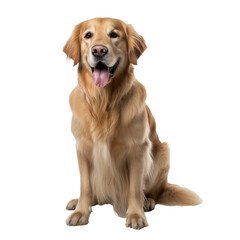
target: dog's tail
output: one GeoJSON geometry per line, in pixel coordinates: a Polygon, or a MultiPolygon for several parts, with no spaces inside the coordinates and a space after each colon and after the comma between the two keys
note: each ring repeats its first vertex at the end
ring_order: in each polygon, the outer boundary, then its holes
{"type": "Polygon", "coordinates": [[[184,188],[174,184],[170,184],[168,183],[163,191],[157,201],[157,203],[170,206],[176,206],[174,205],[183,206],[191,206],[200,204],[202,201],[200,197],[197,194],[190,190],[186,188],[184,188]]]}

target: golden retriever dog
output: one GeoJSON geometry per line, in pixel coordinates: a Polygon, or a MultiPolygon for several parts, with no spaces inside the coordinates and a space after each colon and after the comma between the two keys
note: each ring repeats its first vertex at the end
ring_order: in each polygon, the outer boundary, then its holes
{"type": "Polygon", "coordinates": [[[75,27],[69,39],[63,49],[67,56],[74,61],[74,65],[78,65],[78,83],[70,96],[70,104],[72,112],[72,132],[76,140],[76,147],[80,173],[80,198],[71,200],[67,206],[67,210],[75,210],[66,221],[67,225],[73,226],[88,224],[92,205],[112,204],[115,211],[120,217],[126,217],[126,226],[131,228],[138,229],[148,226],[144,211],[154,210],[155,204],[174,205],[197,205],[202,201],[195,193],[187,189],[168,183],[169,159],[169,148],[167,143],[160,141],[156,132],[156,124],[151,112],[145,102],[146,98],[146,91],[143,85],[136,80],[132,64],[136,65],[138,59],[146,48],[145,40],[135,31],[133,27],[117,19],[105,18],[96,18],[81,23],[75,27]]]}

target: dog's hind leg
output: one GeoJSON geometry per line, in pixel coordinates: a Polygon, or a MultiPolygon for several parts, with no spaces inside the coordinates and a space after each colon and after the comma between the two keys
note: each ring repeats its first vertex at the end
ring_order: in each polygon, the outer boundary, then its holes
{"type": "Polygon", "coordinates": [[[152,181],[149,189],[146,193],[146,197],[154,199],[156,203],[171,206],[177,205],[180,206],[184,206],[197,205],[202,202],[201,198],[197,194],[190,190],[176,185],[168,183],[167,179],[169,170],[169,156],[170,158],[169,149],[167,143],[161,143],[159,142],[158,146],[158,150],[154,156],[154,165],[152,177],[152,181]]]}
{"type": "Polygon", "coordinates": [[[159,140],[154,142],[152,146],[153,148],[152,156],[153,158],[153,169],[150,177],[147,182],[147,189],[145,192],[146,199],[151,199],[157,203],[159,198],[159,197],[164,190],[167,185],[167,181],[169,169],[169,149],[168,144],[164,142],[162,144],[159,140]]]}

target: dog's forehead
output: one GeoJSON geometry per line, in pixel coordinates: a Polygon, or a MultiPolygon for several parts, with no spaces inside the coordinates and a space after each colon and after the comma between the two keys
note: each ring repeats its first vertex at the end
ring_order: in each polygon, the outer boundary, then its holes
{"type": "Polygon", "coordinates": [[[94,18],[96,19],[91,19],[85,22],[85,28],[88,29],[95,29],[97,31],[108,31],[113,29],[122,30],[123,30],[123,22],[117,19],[107,18],[94,18]]]}

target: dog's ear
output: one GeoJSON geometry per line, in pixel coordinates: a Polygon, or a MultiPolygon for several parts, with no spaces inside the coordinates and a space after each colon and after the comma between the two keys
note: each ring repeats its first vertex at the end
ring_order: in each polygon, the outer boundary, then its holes
{"type": "Polygon", "coordinates": [[[137,60],[141,55],[147,47],[145,42],[144,38],[137,33],[132,26],[133,25],[128,24],[126,29],[127,33],[128,43],[128,52],[130,63],[137,65],[137,60]]]}
{"type": "Polygon", "coordinates": [[[70,37],[67,42],[63,48],[63,52],[66,53],[67,57],[72,59],[74,62],[73,66],[74,66],[79,63],[80,59],[80,42],[79,38],[80,32],[80,24],[78,24],[74,29],[70,37]]]}

